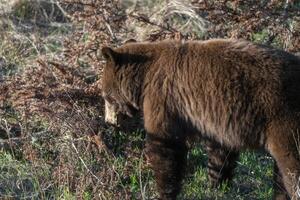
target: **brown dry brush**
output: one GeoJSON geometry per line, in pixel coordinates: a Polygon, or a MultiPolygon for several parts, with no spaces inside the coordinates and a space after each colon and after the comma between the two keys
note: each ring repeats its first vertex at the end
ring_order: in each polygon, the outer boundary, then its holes
{"type": "MultiPolygon", "coordinates": [[[[0,83],[0,92],[1,114],[0,133],[5,142],[0,146],[15,153],[37,165],[49,165],[51,169],[51,182],[61,188],[67,187],[81,199],[87,190],[93,197],[101,199],[129,199],[133,197],[140,198],[142,194],[134,194],[126,183],[130,182],[130,174],[134,167],[133,162],[141,159],[142,140],[134,141],[123,139],[125,135],[106,125],[103,120],[103,101],[101,97],[101,72],[104,63],[99,52],[102,46],[107,45],[117,46],[127,39],[139,37],[137,33],[127,27],[128,23],[151,29],[145,40],[153,41],[167,38],[184,39],[203,39],[213,37],[230,37],[252,39],[250,33],[259,32],[265,27],[270,32],[264,43],[271,44],[276,40],[286,45],[286,49],[292,51],[299,51],[299,30],[296,24],[290,25],[286,21],[297,21],[296,16],[300,13],[290,5],[282,5],[281,1],[272,1],[266,4],[256,0],[250,1],[195,1],[191,4],[200,16],[211,23],[204,35],[198,35],[192,32],[179,30],[180,25],[172,23],[172,19],[165,19],[161,21],[156,21],[146,14],[139,12],[138,6],[129,13],[117,0],[59,0],[59,5],[65,9],[65,17],[72,21],[75,31],[64,42],[64,51],[53,59],[46,57],[41,57],[21,74],[8,77],[0,83]],[[122,173],[113,167],[115,159],[131,157],[132,162],[122,167],[122,173]],[[9,122],[7,110],[13,110],[19,114],[18,123],[9,122]],[[132,146],[138,147],[132,150],[132,146]]],[[[170,8],[176,9],[177,1],[165,1],[170,8]]],[[[179,18],[189,14],[183,12],[175,15],[179,18]]]]}
{"type": "MultiPolygon", "coordinates": [[[[4,146],[10,150],[13,146],[12,151],[20,150],[22,157],[27,159],[36,165],[42,165],[46,162],[51,166],[51,180],[56,187],[68,188],[80,198],[88,191],[94,197],[102,199],[131,199],[130,188],[121,188],[121,182],[128,182],[129,178],[128,173],[133,166],[129,164],[122,169],[124,174],[121,178],[117,169],[112,168],[115,157],[126,152],[127,156],[133,156],[134,152],[127,147],[133,146],[128,142],[124,146],[118,138],[118,134],[107,128],[103,122],[103,102],[100,96],[100,86],[97,80],[101,73],[102,63],[97,54],[101,44],[117,43],[116,36],[121,28],[123,15],[119,15],[108,13],[112,10],[119,12],[116,6],[116,2],[109,2],[96,1],[92,2],[78,2],[78,10],[72,13],[72,20],[81,27],[83,22],[86,30],[75,32],[65,43],[65,50],[62,56],[62,60],[50,61],[45,58],[38,59],[35,67],[29,68],[23,74],[10,77],[1,86],[1,98],[2,108],[12,107],[21,113],[20,124],[10,126],[21,126],[18,136],[19,140],[15,144],[11,143],[15,137],[13,129],[9,128],[3,130],[8,137],[8,145],[4,146]],[[46,131],[37,130],[35,122],[31,125],[31,121],[36,120],[36,116],[47,122],[46,131]],[[36,138],[37,145],[32,145],[32,138],[36,138]]],[[[52,187],[47,189],[51,191],[52,187]]]]}
{"type": "Polygon", "coordinates": [[[282,1],[276,0],[268,1],[252,0],[248,1],[236,0],[232,1],[224,0],[218,1],[194,1],[194,5],[198,8],[198,12],[206,16],[206,19],[213,23],[214,25],[208,32],[208,37],[235,38],[243,38],[249,40],[253,40],[253,33],[258,33],[264,30],[267,32],[267,36],[261,40],[256,42],[277,46],[291,52],[296,52],[300,50],[300,20],[299,15],[300,13],[298,1],[282,1]]]}
{"type": "MultiPolygon", "coordinates": [[[[19,146],[16,146],[16,150],[21,149],[23,157],[31,161],[36,164],[41,164],[46,161],[59,171],[57,178],[57,184],[64,185],[65,180],[69,185],[74,181],[68,180],[61,178],[68,173],[70,177],[78,177],[70,174],[76,172],[74,164],[78,163],[69,159],[75,159],[79,156],[67,148],[74,143],[78,145],[86,144],[84,149],[91,146],[99,152],[98,145],[101,149],[101,143],[96,143],[92,138],[97,136],[99,124],[102,120],[98,119],[101,113],[101,99],[98,94],[94,95],[86,89],[86,84],[76,77],[72,77],[63,73],[47,68],[42,62],[42,66],[38,69],[30,69],[20,77],[13,77],[10,83],[8,80],[5,87],[6,91],[6,96],[2,100],[7,101],[11,101],[11,106],[16,109],[21,113],[20,126],[25,126],[21,129],[19,146]],[[38,129],[33,121],[37,116],[48,122],[46,131],[42,131],[44,127],[38,129]],[[37,148],[31,143],[33,138],[37,138],[36,143],[42,147],[37,148]],[[63,139],[69,135],[69,139],[63,139]],[[48,156],[48,160],[43,159],[48,156]]],[[[9,136],[10,138],[9,143],[13,136],[9,136]]],[[[54,169],[53,174],[57,173],[54,169]]],[[[3,102],[4,105],[9,102],[3,102]]],[[[39,118],[38,121],[43,121],[39,118]]]]}
{"type": "MultiPolygon", "coordinates": [[[[121,198],[131,199],[130,188],[122,187],[122,183],[129,181],[129,171],[133,168],[132,164],[128,164],[122,169],[124,174],[120,177],[118,169],[111,168],[118,156],[135,156],[138,161],[141,153],[130,150],[131,142],[120,141],[120,134],[111,127],[107,127],[103,121],[103,102],[101,95],[99,80],[103,63],[98,53],[101,44],[117,43],[115,36],[121,28],[123,17],[119,12],[116,2],[110,1],[95,1],[77,2],[74,12],[74,1],[65,1],[65,5],[72,4],[70,10],[72,18],[74,24],[85,28],[72,34],[70,38],[66,40],[64,45],[65,51],[54,60],[42,57],[37,60],[32,67],[26,68],[23,73],[8,77],[0,85],[0,97],[2,116],[0,121],[7,125],[5,113],[8,109],[12,109],[19,113],[19,123],[13,124],[8,122],[8,128],[2,126],[1,133],[4,140],[1,147],[28,160],[36,166],[44,166],[45,163],[50,166],[51,174],[48,181],[62,190],[66,187],[79,198],[83,198],[86,191],[95,198],[106,199],[121,198]],[[115,13],[111,13],[115,9],[115,13]]],[[[46,189],[46,195],[51,198],[53,186],[46,189]]]]}

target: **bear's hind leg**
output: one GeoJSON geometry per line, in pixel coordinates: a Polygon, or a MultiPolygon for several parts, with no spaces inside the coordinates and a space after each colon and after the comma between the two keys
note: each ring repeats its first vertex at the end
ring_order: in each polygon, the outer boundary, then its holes
{"type": "Polygon", "coordinates": [[[175,200],[181,188],[181,181],[183,177],[186,162],[187,148],[184,139],[180,140],[176,140],[157,138],[152,136],[148,134],[147,136],[145,153],[148,161],[151,167],[154,171],[154,174],[159,193],[162,200],[175,200]]]}
{"type": "Polygon", "coordinates": [[[237,161],[239,156],[239,152],[231,150],[227,148],[222,146],[218,143],[214,141],[207,141],[205,144],[208,156],[208,174],[211,186],[214,187],[219,187],[222,182],[231,180],[233,176],[234,170],[237,164],[236,160],[237,161]]]}
{"type": "Polygon", "coordinates": [[[274,167],[273,174],[274,180],[273,185],[274,191],[273,200],[289,200],[288,194],[286,190],[285,189],[284,184],[282,178],[282,174],[280,172],[276,163],[274,163],[274,167]]]}
{"type": "MultiPolygon", "coordinates": [[[[274,159],[279,169],[277,174],[281,175],[282,179],[279,181],[282,181],[285,189],[289,195],[292,200],[300,200],[299,187],[300,169],[299,146],[299,133],[293,121],[288,119],[282,119],[270,124],[267,134],[266,146],[268,150],[274,159]]],[[[279,192],[275,186],[274,199],[284,199],[282,194],[283,192],[279,190],[279,192]]],[[[278,180],[281,177],[277,177],[278,180]]]]}
{"type": "MultiPolygon", "coordinates": [[[[287,191],[292,200],[300,200],[299,191],[299,176],[300,164],[298,160],[292,155],[291,156],[288,152],[284,153],[273,151],[271,149],[270,153],[274,158],[279,169],[279,174],[281,174],[281,176],[276,177],[276,181],[281,185],[277,185],[277,186],[284,185],[285,190],[287,191]],[[280,181],[278,180],[282,178],[280,181]],[[282,182],[283,184],[280,183],[282,182]]],[[[276,199],[284,200],[289,198],[284,198],[284,192],[285,191],[280,188],[276,187],[274,187],[274,199],[276,199]]]]}

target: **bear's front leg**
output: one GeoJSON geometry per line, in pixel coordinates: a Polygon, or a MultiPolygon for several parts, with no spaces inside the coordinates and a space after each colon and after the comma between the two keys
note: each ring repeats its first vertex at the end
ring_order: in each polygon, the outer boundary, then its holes
{"type": "Polygon", "coordinates": [[[214,141],[206,141],[205,144],[206,149],[208,156],[208,176],[212,187],[216,187],[220,186],[223,182],[228,181],[228,183],[232,179],[237,162],[239,156],[239,152],[238,151],[227,148],[219,144],[218,142],[214,141]]]}
{"type": "Polygon", "coordinates": [[[146,142],[146,156],[149,163],[151,167],[154,171],[154,174],[160,197],[160,199],[165,200],[175,200],[177,196],[180,191],[182,177],[183,179],[184,170],[186,162],[187,148],[184,140],[176,139],[167,139],[161,138],[148,134],[146,142]]]}

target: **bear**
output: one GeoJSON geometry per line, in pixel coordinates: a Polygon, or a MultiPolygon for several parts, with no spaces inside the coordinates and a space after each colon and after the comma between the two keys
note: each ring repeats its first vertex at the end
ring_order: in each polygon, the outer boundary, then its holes
{"type": "Polygon", "coordinates": [[[181,41],[169,40],[157,42],[132,42],[124,44],[117,48],[103,47],[102,54],[106,60],[106,64],[103,70],[102,80],[102,95],[106,103],[114,105],[116,109],[132,117],[137,111],[142,113],[146,135],[145,154],[153,170],[160,200],[172,200],[176,199],[180,191],[186,163],[188,149],[187,142],[190,138],[198,137],[205,142],[208,155],[208,173],[213,186],[217,186],[223,181],[231,179],[240,151],[249,150],[266,150],[274,159],[274,192],[273,199],[279,200],[292,199],[299,199],[300,151],[299,153],[300,137],[300,59],[296,56],[285,51],[243,40],[227,39],[212,39],[204,41],[181,41]]]}

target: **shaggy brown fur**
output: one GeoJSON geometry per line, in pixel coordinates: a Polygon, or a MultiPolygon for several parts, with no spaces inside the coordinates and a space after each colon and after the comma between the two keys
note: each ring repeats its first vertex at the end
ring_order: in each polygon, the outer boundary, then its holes
{"type": "Polygon", "coordinates": [[[300,165],[299,152],[297,146],[300,128],[300,60],[295,56],[286,52],[244,41],[214,39],[216,40],[190,42],[168,41],[153,43],[128,43],[117,49],[103,48],[102,52],[107,60],[102,82],[103,96],[107,101],[116,105],[130,116],[136,110],[143,111],[144,125],[147,132],[146,151],[154,172],[161,199],[175,199],[180,190],[180,183],[183,176],[187,152],[186,141],[189,137],[197,135],[208,141],[209,167],[210,178],[213,185],[217,185],[220,181],[231,178],[239,150],[264,148],[272,155],[276,162],[275,175],[275,199],[287,199],[286,190],[290,198],[299,199],[295,197],[297,182],[296,178],[300,176],[300,165]]]}

